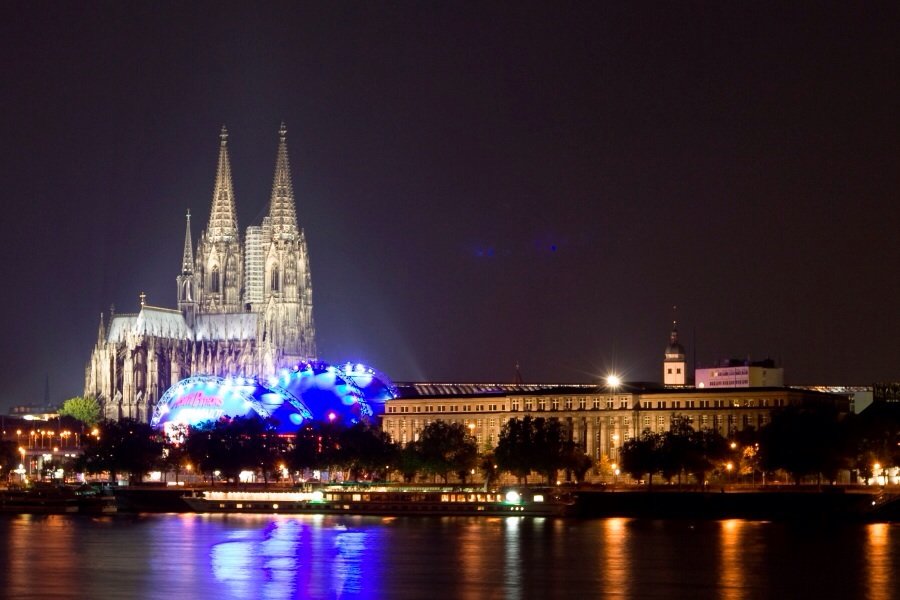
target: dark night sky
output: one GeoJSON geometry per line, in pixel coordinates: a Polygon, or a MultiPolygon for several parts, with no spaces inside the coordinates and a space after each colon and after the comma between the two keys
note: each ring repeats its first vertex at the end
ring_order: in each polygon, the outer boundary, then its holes
{"type": "Polygon", "coordinates": [[[658,380],[674,303],[685,343],[701,364],[728,356],[781,359],[788,383],[862,384],[898,379],[900,186],[897,4],[677,3],[328,3],[230,7],[191,3],[12,3],[5,4],[0,25],[2,61],[0,168],[2,276],[0,357],[6,373],[0,406],[41,400],[47,374],[53,402],[80,393],[100,311],[134,312],[142,289],[152,304],[174,307],[186,208],[195,215],[194,239],[208,220],[220,126],[227,123],[240,226],[258,223],[267,209],[280,120],[287,122],[296,200],[310,250],[320,357],[329,360],[364,360],[399,380],[512,380],[517,360],[526,380],[590,381],[614,366],[631,379],[658,380]]]}

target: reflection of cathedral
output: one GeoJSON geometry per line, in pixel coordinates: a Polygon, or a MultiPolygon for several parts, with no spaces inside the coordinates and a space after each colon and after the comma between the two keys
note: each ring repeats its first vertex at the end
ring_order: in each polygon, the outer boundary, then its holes
{"type": "Polygon", "coordinates": [[[271,376],[276,370],[316,356],[315,333],[312,315],[312,290],[307,249],[303,231],[298,226],[287,153],[286,130],[282,124],[269,211],[261,226],[249,226],[242,245],[238,228],[225,128],[222,129],[218,165],[209,222],[194,252],[188,212],[183,261],[177,280],[178,310],[148,306],[142,294],[140,312],[133,314],[111,314],[106,326],[102,315],[96,344],[86,370],[85,394],[99,398],[108,419],[127,417],[148,421],[159,398],[172,383],[195,374],[226,376],[271,376]]]}

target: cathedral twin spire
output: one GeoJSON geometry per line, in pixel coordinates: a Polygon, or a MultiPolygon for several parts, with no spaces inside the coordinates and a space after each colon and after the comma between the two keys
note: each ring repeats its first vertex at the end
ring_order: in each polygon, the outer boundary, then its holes
{"type": "MultiPolygon", "coordinates": [[[[228,129],[223,125],[220,134],[220,150],[207,236],[211,242],[238,240],[238,226],[230,163],[227,146],[228,129]]],[[[282,121],[279,131],[279,143],[273,185],[270,202],[269,217],[274,239],[295,239],[299,232],[290,171],[286,139],[287,128],[282,121]]],[[[189,240],[186,238],[185,260],[187,260],[189,240]]],[[[190,217],[188,213],[188,239],[190,235],[190,217]]]]}
{"type": "Polygon", "coordinates": [[[274,239],[295,239],[298,234],[298,226],[289,165],[286,138],[286,128],[284,123],[282,122],[279,132],[280,139],[278,149],[270,206],[269,217],[274,239]]]}
{"type": "Polygon", "coordinates": [[[230,163],[228,153],[227,142],[228,132],[223,124],[220,134],[220,147],[217,171],[209,223],[207,234],[210,241],[217,242],[238,241],[238,229],[230,163]]]}
{"type": "MultiPolygon", "coordinates": [[[[262,308],[262,302],[273,294],[280,304],[291,303],[300,304],[301,321],[310,325],[289,326],[289,330],[306,329],[311,330],[311,286],[305,240],[298,224],[286,139],[287,129],[282,121],[279,131],[279,141],[268,214],[262,225],[248,227],[246,240],[242,240],[237,224],[236,203],[227,144],[228,133],[224,125],[221,130],[218,163],[208,225],[195,250],[192,245],[190,212],[187,217],[181,274],[178,279],[180,308],[187,315],[193,305],[202,313],[229,313],[262,308]]],[[[299,317],[291,316],[292,321],[299,317]]]]}

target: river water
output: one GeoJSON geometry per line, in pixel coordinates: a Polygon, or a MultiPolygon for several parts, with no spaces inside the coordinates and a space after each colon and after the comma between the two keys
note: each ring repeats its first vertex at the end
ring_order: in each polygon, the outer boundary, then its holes
{"type": "Polygon", "coordinates": [[[664,521],[617,519],[565,520],[537,518],[294,516],[169,515],[107,516],[0,516],[0,598],[153,598],[176,600],[191,598],[238,599],[326,598],[495,599],[616,597],[627,598],[865,598],[880,600],[900,598],[900,524],[782,523],[743,521],[664,521]]]}

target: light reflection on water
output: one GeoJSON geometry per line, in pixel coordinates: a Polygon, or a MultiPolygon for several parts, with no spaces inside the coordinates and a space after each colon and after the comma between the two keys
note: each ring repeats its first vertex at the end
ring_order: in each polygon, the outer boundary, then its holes
{"type": "Polygon", "coordinates": [[[210,597],[217,599],[356,598],[422,598],[507,599],[588,597],[745,599],[779,597],[855,597],[879,600],[897,597],[894,590],[900,574],[900,524],[783,524],[735,520],[702,522],[619,519],[569,520],[533,518],[415,517],[159,515],[131,517],[27,516],[0,517],[0,598],[179,598],[210,597]]]}

